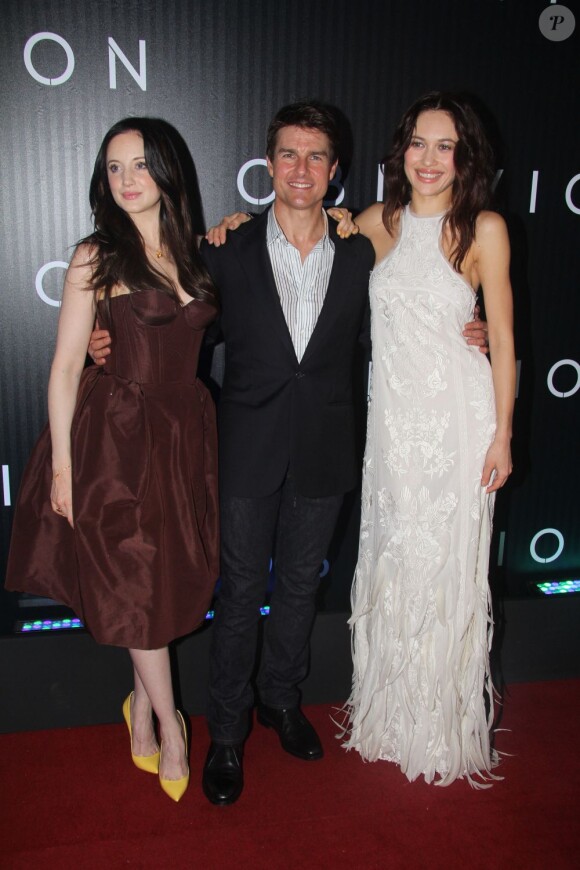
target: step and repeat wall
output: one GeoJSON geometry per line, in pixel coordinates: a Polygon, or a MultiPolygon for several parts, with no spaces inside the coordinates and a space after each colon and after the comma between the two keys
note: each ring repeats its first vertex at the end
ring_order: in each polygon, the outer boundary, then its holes
{"type": "MultiPolygon", "coordinates": [[[[507,219],[512,243],[518,372],[513,481],[498,499],[492,565],[494,586],[508,595],[529,595],[531,581],[579,576],[580,550],[578,527],[578,407],[580,399],[580,166],[577,143],[578,56],[580,9],[576,0],[565,5],[539,0],[380,0],[156,0],[34,0],[4,0],[0,41],[1,101],[0,368],[2,421],[0,431],[1,573],[6,561],[13,507],[24,463],[46,417],[46,387],[56,331],[63,276],[75,242],[91,229],[87,187],[99,142],[112,123],[127,115],[162,116],[180,131],[195,161],[201,204],[199,223],[210,225],[232,210],[259,211],[273,198],[264,160],[265,132],[270,118],[282,104],[312,96],[336,105],[344,115],[345,140],[340,168],[327,199],[359,209],[383,196],[379,162],[388,147],[396,119],[417,96],[434,88],[466,91],[477,97],[497,151],[496,195],[498,207],[507,219]]],[[[357,548],[358,498],[355,492],[348,503],[321,575],[321,607],[346,610],[357,548]]],[[[2,627],[9,631],[19,600],[3,592],[0,607],[2,627]]],[[[219,351],[212,374],[219,381],[219,351]]],[[[361,364],[361,398],[366,386],[361,364]]]]}

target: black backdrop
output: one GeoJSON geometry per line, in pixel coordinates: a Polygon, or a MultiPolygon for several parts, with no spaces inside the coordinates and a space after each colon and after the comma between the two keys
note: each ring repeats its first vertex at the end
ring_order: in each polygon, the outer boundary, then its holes
{"type": "MultiPolygon", "coordinates": [[[[1,570],[5,564],[13,505],[25,460],[46,416],[46,385],[56,330],[60,287],[73,242],[89,230],[88,181],[97,148],[108,126],[128,113],[162,116],[180,130],[195,160],[206,224],[234,209],[259,210],[271,191],[262,163],[266,123],[281,104],[313,95],[339,106],[352,128],[353,154],[343,162],[342,180],[329,195],[361,208],[380,197],[379,162],[398,116],[417,95],[432,89],[464,90],[478,95],[498,152],[497,201],[508,221],[512,243],[519,376],[514,450],[516,470],[511,484],[498,500],[492,567],[494,583],[509,596],[528,594],[530,580],[579,576],[577,423],[580,396],[579,287],[580,168],[577,155],[578,29],[566,40],[554,41],[543,35],[537,22],[548,0],[381,0],[158,0],[32,0],[4,0],[0,39],[2,184],[0,253],[1,393],[0,462],[2,466],[1,570]]],[[[357,545],[357,496],[350,503],[329,557],[324,606],[346,610],[357,545]]],[[[0,597],[0,623],[9,630],[14,612],[14,595],[0,597]]],[[[578,0],[570,0],[567,8],[579,17],[578,0]]]]}

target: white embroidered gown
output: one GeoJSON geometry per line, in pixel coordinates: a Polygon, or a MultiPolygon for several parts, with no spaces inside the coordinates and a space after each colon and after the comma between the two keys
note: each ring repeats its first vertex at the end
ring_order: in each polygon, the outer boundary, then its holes
{"type": "Polygon", "coordinates": [[[373,371],[364,467],[359,555],[352,595],[352,618],[354,670],[352,694],[347,706],[349,716],[347,748],[356,749],[366,761],[381,759],[397,762],[410,781],[421,775],[444,786],[459,777],[481,773],[486,780],[493,764],[489,737],[493,706],[489,664],[491,616],[487,574],[493,500],[479,484],[485,456],[495,430],[495,407],[490,362],[477,348],[468,346],[461,332],[474,313],[475,293],[445,259],[440,247],[442,217],[418,217],[407,207],[402,214],[400,239],[392,251],[372,272],[370,287],[372,321],[373,371]]]}

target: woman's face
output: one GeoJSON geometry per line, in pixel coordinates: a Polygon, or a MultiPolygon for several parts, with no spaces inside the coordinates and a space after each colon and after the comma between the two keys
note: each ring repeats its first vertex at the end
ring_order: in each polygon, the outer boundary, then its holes
{"type": "Polygon", "coordinates": [[[152,210],[159,212],[160,190],[149,174],[144,155],[144,144],[142,136],[135,130],[116,135],[109,143],[106,156],[107,176],[111,192],[116,204],[131,216],[136,216],[152,210]]]}
{"type": "Polygon", "coordinates": [[[454,123],[449,114],[440,110],[429,110],[423,112],[418,116],[413,136],[404,156],[404,168],[405,174],[412,187],[413,193],[422,197],[440,197],[446,206],[451,200],[451,189],[455,176],[454,153],[458,138],[454,123]]]}

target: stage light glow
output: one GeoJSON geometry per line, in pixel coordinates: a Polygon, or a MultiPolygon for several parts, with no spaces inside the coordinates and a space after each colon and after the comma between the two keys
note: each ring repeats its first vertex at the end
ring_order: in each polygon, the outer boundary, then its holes
{"type": "Polygon", "coordinates": [[[551,595],[575,593],[580,592],[580,579],[566,579],[568,580],[538,582],[534,584],[538,591],[545,595],[551,595]]]}

